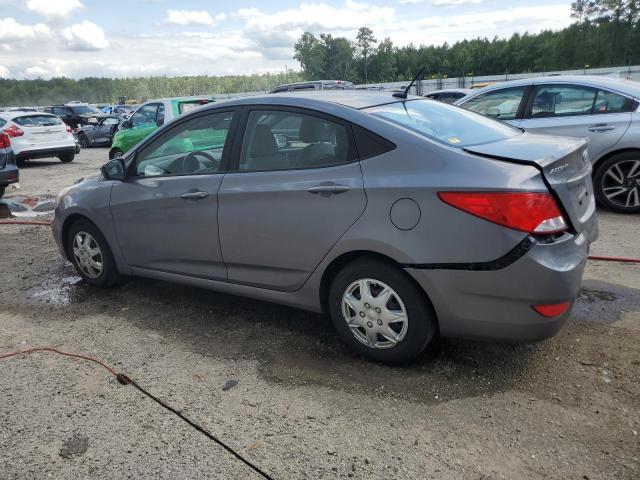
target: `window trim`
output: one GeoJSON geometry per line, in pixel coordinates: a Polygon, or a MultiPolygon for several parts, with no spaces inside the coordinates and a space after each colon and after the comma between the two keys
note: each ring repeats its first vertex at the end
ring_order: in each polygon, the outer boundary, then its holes
{"type": "Polygon", "coordinates": [[[619,92],[610,90],[605,88],[597,88],[596,96],[594,102],[594,107],[592,108],[592,115],[596,115],[621,114],[630,114],[637,111],[640,102],[633,97],[619,92]],[[626,99],[631,101],[631,108],[629,111],[607,112],[600,113],[593,111],[593,108],[595,108],[595,102],[598,98],[598,93],[602,92],[620,96],[626,99]]]}
{"type": "Polygon", "coordinates": [[[350,122],[341,118],[320,111],[302,107],[289,106],[283,105],[249,105],[241,107],[242,113],[237,126],[240,133],[238,141],[233,144],[229,166],[228,173],[239,173],[246,174],[272,172],[283,172],[320,169],[328,168],[346,165],[360,161],[355,142],[355,138],[352,127],[350,122]],[[353,159],[346,162],[322,166],[294,168],[280,169],[253,170],[249,171],[239,169],[241,154],[247,132],[248,120],[251,112],[260,110],[269,111],[282,111],[300,114],[315,117],[342,125],[347,129],[347,136],[349,143],[349,148],[348,157],[353,159]]]}
{"type": "Polygon", "coordinates": [[[131,155],[132,160],[126,167],[126,180],[184,177],[191,176],[195,177],[224,174],[228,172],[231,150],[235,142],[233,140],[234,132],[237,128],[240,114],[238,107],[230,107],[219,110],[210,110],[199,112],[193,115],[189,115],[182,117],[177,121],[173,122],[165,129],[158,129],[143,141],[143,142],[131,155]],[[191,174],[172,174],[148,176],[138,175],[137,168],[139,161],[139,154],[147,148],[159,138],[179,127],[186,122],[203,116],[221,114],[224,113],[232,113],[232,118],[223,149],[219,170],[213,173],[191,174]]]}

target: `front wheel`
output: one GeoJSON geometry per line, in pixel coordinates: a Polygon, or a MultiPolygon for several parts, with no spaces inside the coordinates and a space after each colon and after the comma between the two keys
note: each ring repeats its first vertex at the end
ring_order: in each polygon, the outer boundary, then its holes
{"type": "Polygon", "coordinates": [[[119,149],[118,148],[114,148],[110,150],[109,155],[109,159],[112,160],[119,157],[123,156],[123,152],[119,149]]]}
{"type": "Polygon", "coordinates": [[[336,276],[331,285],[329,295],[329,309],[333,322],[341,337],[352,349],[368,358],[388,364],[401,364],[411,362],[423,351],[433,338],[437,329],[435,315],[431,306],[423,291],[398,267],[389,263],[373,259],[361,259],[346,265],[336,276]]]}
{"type": "Polygon", "coordinates": [[[75,157],[75,153],[68,153],[70,154],[65,154],[58,157],[59,158],[61,162],[66,163],[72,162],[73,161],[75,157]]]}
{"type": "Polygon", "coordinates": [[[119,283],[120,277],[108,243],[98,228],[87,220],[77,220],[71,227],[68,232],[66,244],[68,255],[76,269],[86,283],[99,287],[109,287],[119,283]]]}
{"type": "Polygon", "coordinates": [[[81,147],[84,149],[88,148],[90,145],[88,137],[87,138],[86,134],[82,134],[78,135],[78,141],[81,147]]]}
{"type": "Polygon", "coordinates": [[[594,187],[596,198],[601,205],[613,211],[624,213],[640,213],[640,152],[627,152],[617,154],[606,160],[599,165],[594,175],[594,187]]]}

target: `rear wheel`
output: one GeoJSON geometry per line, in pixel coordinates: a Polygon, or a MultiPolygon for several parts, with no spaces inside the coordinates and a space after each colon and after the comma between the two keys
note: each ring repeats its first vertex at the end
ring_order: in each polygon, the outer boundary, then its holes
{"type": "Polygon", "coordinates": [[[86,283],[99,287],[109,287],[119,283],[120,277],[108,243],[97,227],[87,220],[77,220],[69,229],[66,246],[68,254],[77,271],[86,283]]]}
{"type": "Polygon", "coordinates": [[[87,148],[90,146],[88,136],[87,138],[86,134],[82,134],[78,135],[78,141],[79,143],[82,148],[87,148]]]}
{"type": "Polygon", "coordinates": [[[435,315],[425,295],[399,267],[382,261],[370,259],[361,259],[348,264],[337,274],[332,283],[329,295],[329,307],[332,320],[342,339],[355,351],[371,359],[390,364],[400,364],[412,361],[423,351],[435,335],[437,329],[435,315]]]}
{"type": "Polygon", "coordinates": [[[64,163],[68,163],[73,161],[75,157],[75,153],[68,153],[70,154],[66,154],[58,156],[59,159],[64,163]]]}
{"type": "Polygon", "coordinates": [[[640,152],[626,152],[614,155],[600,164],[594,175],[594,186],[596,198],[601,205],[611,210],[622,213],[640,213],[640,152]]]}

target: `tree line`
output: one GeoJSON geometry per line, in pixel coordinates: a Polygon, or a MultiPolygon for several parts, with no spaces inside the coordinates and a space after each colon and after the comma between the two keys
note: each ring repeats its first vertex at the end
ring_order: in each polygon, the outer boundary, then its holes
{"type": "Polygon", "coordinates": [[[284,73],[257,75],[118,78],[85,78],[77,80],[62,78],[27,80],[0,79],[0,105],[43,105],[78,100],[93,103],[115,103],[120,96],[136,100],[176,96],[257,91],[267,91],[279,84],[303,80],[326,79],[341,79],[359,83],[372,83],[409,80],[421,67],[426,66],[425,78],[470,76],[577,69],[640,64],[640,0],[575,0],[570,8],[574,23],[559,31],[545,30],[537,34],[514,34],[509,38],[480,38],[435,46],[415,45],[395,46],[389,38],[377,39],[369,27],[361,27],[354,39],[304,32],[294,46],[294,59],[300,63],[301,70],[284,73]]]}
{"type": "Polygon", "coordinates": [[[359,83],[407,81],[425,65],[426,71],[425,78],[452,77],[550,71],[640,64],[640,0],[576,0],[570,8],[574,23],[559,31],[545,30],[537,34],[514,34],[509,38],[480,38],[435,46],[415,45],[395,46],[389,38],[377,39],[368,27],[361,27],[354,39],[306,32],[296,41],[294,58],[299,62],[306,79],[344,79],[359,83]]]}

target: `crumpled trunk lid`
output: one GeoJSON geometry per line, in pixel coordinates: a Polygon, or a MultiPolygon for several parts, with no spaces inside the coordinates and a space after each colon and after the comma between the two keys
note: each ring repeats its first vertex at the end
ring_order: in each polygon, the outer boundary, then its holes
{"type": "Polygon", "coordinates": [[[525,133],[498,142],[466,147],[464,151],[498,160],[535,166],[541,171],[550,190],[559,201],[574,230],[579,233],[584,233],[590,242],[597,238],[598,230],[595,212],[596,205],[591,177],[592,167],[586,151],[587,139],[530,134],[525,133]]]}

